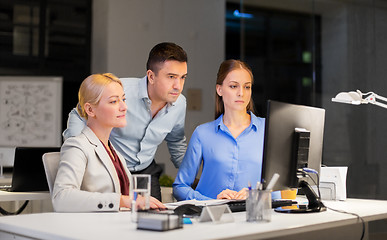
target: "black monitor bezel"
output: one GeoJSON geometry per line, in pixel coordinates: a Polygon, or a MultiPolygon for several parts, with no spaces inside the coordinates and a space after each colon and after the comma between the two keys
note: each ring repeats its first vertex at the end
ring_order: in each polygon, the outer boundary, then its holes
{"type": "MultiPolygon", "coordinates": [[[[263,160],[262,167],[262,182],[265,187],[275,172],[281,175],[272,191],[283,190],[291,188],[297,188],[300,180],[297,176],[297,164],[296,159],[292,158],[292,152],[294,132],[289,129],[294,128],[304,128],[311,131],[310,136],[310,144],[308,164],[308,168],[315,169],[319,174],[322,158],[323,140],[325,116],[325,110],[320,108],[268,100],[267,107],[267,112],[265,128],[265,134],[263,160]],[[279,159],[281,154],[286,156],[279,159]]],[[[306,179],[311,185],[315,185],[313,181],[318,181],[317,176],[312,176],[313,179],[306,179]]]]}

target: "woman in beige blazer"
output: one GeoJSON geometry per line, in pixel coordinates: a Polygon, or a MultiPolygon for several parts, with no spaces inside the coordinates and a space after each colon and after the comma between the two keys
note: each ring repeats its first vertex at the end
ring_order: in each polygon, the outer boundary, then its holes
{"type": "MultiPolygon", "coordinates": [[[[79,102],[77,107],[80,115],[87,119],[87,125],[79,136],[67,139],[62,146],[61,151],[60,163],[54,186],[52,198],[54,210],[58,212],[83,212],[106,211],[118,211],[122,207],[131,208],[131,200],[129,196],[129,181],[130,173],[127,168],[124,159],[114,148],[109,141],[109,136],[113,127],[124,127],[126,124],[126,113],[127,107],[125,103],[125,96],[121,82],[117,77],[109,73],[104,74],[95,74],[90,76],[83,81],[78,94],[79,102]]],[[[151,196],[150,205],[151,208],[165,208],[165,206],[156,199],[151,196]]],[[[140,206],[145,204],[144,201],[137,201],[140,206]]]]}

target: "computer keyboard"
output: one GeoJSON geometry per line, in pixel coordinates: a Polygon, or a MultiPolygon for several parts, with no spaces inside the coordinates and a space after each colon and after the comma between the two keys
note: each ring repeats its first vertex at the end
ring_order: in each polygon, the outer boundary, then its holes
{"type": "Polygon", "coordinates": [[[236,201],[231,201],[226,204],[230,207],[231,212],[237,212],[246,211],[246,205],[245,200],[234,200],[236,201]]]}
{"type": "MultiPolygon", "coordinates": [[[[246,211],[246,204],[245,200],[234,200],[236,201],[231,201],[227,203],[229,207],[232,212],[237,212],[246,211]]],[[[286,206],[290,206],[293,204],[297,204],[297,202],[292,200],[279,199],[277,200],[272,200],[272,208],[276,208],[286,206]]]]}

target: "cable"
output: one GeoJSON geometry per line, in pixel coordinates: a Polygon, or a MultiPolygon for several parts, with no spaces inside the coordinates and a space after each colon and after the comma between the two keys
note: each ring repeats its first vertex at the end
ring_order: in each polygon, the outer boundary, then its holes
{"type": "Polygon", "coordinates": [[[302,170],[309,173],[313,173],[317,175],[318,175],[318,173],[315,169],[309,168],[304,167],[303,169],[302,167],[302,170]]]}
{"type": "Polygon", "coordinates": [[[316,174],[317,180],[317,184],[316,181],[309,175],[311,174],[306,173],[306,175],[308,175],[312,180],[315,185],[316,185],[318,193],[319,200],[321,200],[321,196],[319,184],[318,183],[320,182],[319,178],[319,174],[317,172],[316,174]]]}
{"type": "Polygon", "coordinates": [[[1,207],[0,208],[0,213],[3,215],[17,215],[19,214],[25,209],[29,202],[29,200],[26,200],[23,204],[17,211],[13,212],[6,211],[6,210],[1,207]]]}
{"type": "Polygon", "coordinates": [[[337,212],[345,214],[347,214],[355,216],[362,222],[362,234],[360,239],[363,240],[365,233],[365,223],[363,218],[359,215],[355,213],[347,212],[343,210],[339,210],[331,208],[326,206],[327,209],[337,212]]]}
{"type": "Polygon", "coordinates": [[[317,183],[321,182],[319,180],[319,175],[317,171],[313,169],[309,168],[304,168],[297,170],[300,171],[305,177],[305,175],[309,177],[313,182],[316,185],[318,193],[318,198],[319,202],[321,200],[321,196],[319,184],[317,183]],[[317,178],[317,182],[315,181],[309,173],[313,173],[315,174],[317,178]]]}
{"type": "MultiPolygon", "coordinates": [[[[318,185],[314,179],[313,179],[309,173],[313,173],[316,175],[318,184],[320,182],[319,179],[319,175],[317,171],[313,169],[307,168],[302,168],[304,169],[299,169],[300,172],[306,175],[310,178],[311,178],[313,182],[316,186],[318,191],[318,195],[319,201],[321,201],[321,197],[319,184],[318,185]]],[[[362,223],[362,234],[360,239],[363,240],[365,233],[365,223],[363,218],[359,215],[355,213],[348,212],[341,210],[334,209],[330,207],[325,206],[326,208],[336,212],[352,215],[357,217],[362,223]]]]}

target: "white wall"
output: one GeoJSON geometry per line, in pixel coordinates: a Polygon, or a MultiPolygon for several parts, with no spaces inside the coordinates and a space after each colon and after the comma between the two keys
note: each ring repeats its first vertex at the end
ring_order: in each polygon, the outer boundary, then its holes
{"type": "MultiPolygon", "coordinates": [[[[183,94],[187,96],[186,91],[191,88],[199,88],[202,92],[202,109],[194,111],[188,110],[186,118],[186,135],[188,140],[196,126],[204,122],[213,120],[214,108],[214,94],[216,75],[220,63],[224,60],[225,44],[225,0],[109,0],[93,0],[92,53],[92,72],[111,72],[120,77],[141,77],[145,75],[146,69],[146,62],[150,49],[159,42],[169,41],[174,42],[183,47],[188,55],[188,77],[185,84],[183,94]]],[[[156,162],[166,164],[166,173],[174,177],[177,172],[169,159],[169,154],[165,144],[162,144],[156,155],[156,162]]]]}

